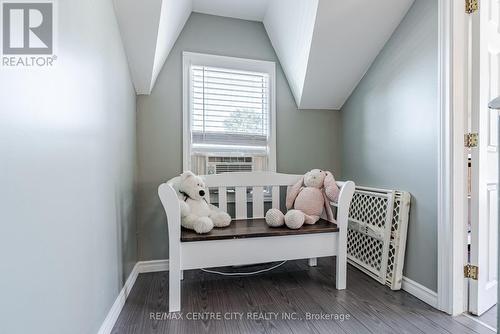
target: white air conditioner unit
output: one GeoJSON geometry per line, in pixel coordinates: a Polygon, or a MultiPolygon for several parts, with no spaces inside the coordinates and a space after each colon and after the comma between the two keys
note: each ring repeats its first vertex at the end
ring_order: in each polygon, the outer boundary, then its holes
{"type": "Polygon", "coordinates": [[[206,170],[208,175],[213,174],[218,174],[228,172],[250,172],[254,170],[254,160],[252,156],[206,156],[206,170]]]}

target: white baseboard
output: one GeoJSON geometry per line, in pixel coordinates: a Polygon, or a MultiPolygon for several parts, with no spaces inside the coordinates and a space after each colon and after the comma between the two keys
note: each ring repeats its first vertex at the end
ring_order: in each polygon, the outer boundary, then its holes
{"type": "Polygon", "coordinates": [[[117,297],[106,317],[97,334],[110,334],[127,299],[134,284],[139,274],[142,273],[164,271],[168,270],[168,260],[154,260],[152,261],[140,261],[136,263],[132,270],[123,287],[117,297]]]}
{"type": "Polygon", "coordinates": [[[418,283],[404,276],[403,275],[402,284],[402,290],[403,290],[409,293],[433,307],[437,309],[437,293],[418,283]]]}
{"type": "Polygon", "coordinates": [[[167,271],[169,267],[169,260],[165,259],[166,260],[158,260],[144,261],[140,261],[137,263],[138,267],[139,273],[145,273],[152,272],[167,271]]]}
{"type": "Polygon", "coordinates": [[[138,266],[139,263],[136,263],[132,270],[123,287],[117,297],[106,317],[97,334],[107,334],[111,333],[113,327],[118,317],[135,282],[139,273],[138,266]]]}

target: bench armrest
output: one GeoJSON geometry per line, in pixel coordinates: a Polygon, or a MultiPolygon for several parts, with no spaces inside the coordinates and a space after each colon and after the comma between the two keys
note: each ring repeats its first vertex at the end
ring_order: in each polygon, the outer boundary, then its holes
{"type": "Polygon", "coordinates": [[[336,182],[341,188],[337,205],[337,225],[339,229],[338,236],[336,267],[336,289],[346,289],[347,257],[347,241],[348,219],[350,205],[355,189],[355,184],[351,181],[344,182],[336,182]]]}
{"type": "Polygon", "coordinates": [[[340,189],[340,193],[338,198],[338,202],[336,203],[337,211],[337,215],[336,222],[340,230],[341,229],[347,229],[348,221],[349,209],[353,195],[355,190],[355,186],[354,182],[350,181],[343,182],[337,182],[340,189]]]}
{"type": "Polygon", "coordinates": [[[172,258],[172,255],[179,255],[180,249],[181,220],[181,218],[179,199],[177,193],[171,185],[167,183],[164,183],[159,186],[158,191],[159,196],[165,210],[167,218],[168,233],[169,235],[169,257],[172,258]]]}

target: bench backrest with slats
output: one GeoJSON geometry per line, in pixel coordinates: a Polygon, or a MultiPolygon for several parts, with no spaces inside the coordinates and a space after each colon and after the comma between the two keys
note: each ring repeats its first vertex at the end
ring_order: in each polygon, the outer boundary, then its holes
{"type": "MultiPolygon", "coordinates": [[[[218,205],[222,210],[227,211],[227,202],[228,204],[227,192],[228,188],[234,188],[235,219],[243,219],[247,218],[248,189],[251,189],[252,199],[252,218],[261,218],[265,216],[264,207],[264,192],[266,187],[271,188],[272,207],[280,210],[280,187],[293,185],[302,178],[303,175],[299,175],[270,172],[235,172],[233,173],[228,173],[203,176],[206,184],[211,189],[216,188],[218,195],[218,205]]],[[[336,182],[342,189],[343,182],[336,182]]]]}
{"type": "Polygon", "coordinates": [[[234,189],[235,219],[243,219],[247,218],[248,190],[251,190],[252,204],[252,218],[260,218],[264,217],[265,188],[270,188],[273,208],[280,209],[280,187],[293,185],[303,176],[299,175],[284,174],[271,172],[236,172],[220,174],[203,176],[206,184],[211,190],[214,188],[218,190],[218,207],[227,212],[228,197],[227,199],[228,188],[234,189]]]}
{"type": "MultiPolygon", "coordinates": [[[[183,270],[232,265],[238,265],[304,258],[312,258],[336,255],[336,289],[346,289],[347,227],[349,207],[354,191],[355,185],[352,181],[337,182],[340,192],[337,203],[336,230],[329,233],[316,232],[287,234],[273,233],[251,238],[227,238],[181,242],[181,212],[178,188],[179,176],[159,186],[158,193],[167,214],[169,250],[169,312],[180,311],[180,282],[183,270]]],[[[208,189],[217,189],[219,206],[223,209],[227,209],[228,189],[235,189],[235,206],[236,218],[245,218],[247,214],[248,189],[251,187],[253,212],[252,218],[260,218],[259,224],[265,224],[262,218],[264,214],[265,191],[266,187],[271,187],[272,207],[280,208],[280,187],[294,185],[303,176],[268,172],[248,172],[244,173],[230,173],[204,176],[208,189]]],[[[257,222],[259,219],[246,222],[257,222]]]]}
{"type": "MultiPolygon", "coordinates": [[[[218,206],[223,210],[227,211],[228,197],[228,189],[235,189],[234,197],[235,209],[235,219],[243,219],[247,218],[248,190],[250,187],[252,195],[252,218],[262,218],[265,216],[264,207],[265,198],[264,193],[266,187],[270,187],[272,199],[272,207],[280,209],[280,187],[286,187],[295,184],[303,175],[286,174],[271,172],[234,172],[221,174],[202,176],[205,180],[206,186],[210,189],[217,189],[218,197],[218,206]]],[[[174,186],[176,178],[159,186],[159,195],[165,209],[168,221],[169,237],[179,241],[180,237],[180,211],[178,194],[174,186]]],[[[337,205],[337,216],[336,222],[341,231],[347,231],[347,220],[350,202],[354,191],[354,183],[351,181],[341,182],[337,181],[337,185],[341,189],[337,205]]],[[[173,247],[172,242],[169,247],[173,247]]]]}

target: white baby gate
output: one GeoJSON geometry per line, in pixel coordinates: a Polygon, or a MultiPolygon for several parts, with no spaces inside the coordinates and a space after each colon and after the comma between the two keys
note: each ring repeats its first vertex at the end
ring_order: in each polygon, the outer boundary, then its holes
{"type": "Polygon", "coordinates": [[[407,192],[392,190],[356,187],[349,212],[347,257],[349,263],[381,283],[385,284],[395,291],[401,288],[410,204],[411,195],[407,192]]]}

